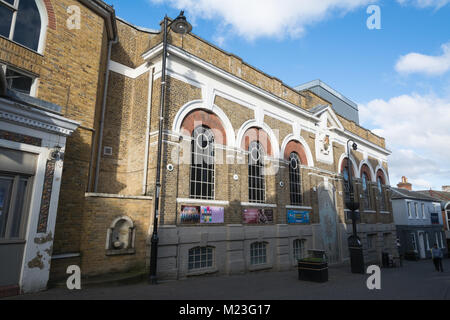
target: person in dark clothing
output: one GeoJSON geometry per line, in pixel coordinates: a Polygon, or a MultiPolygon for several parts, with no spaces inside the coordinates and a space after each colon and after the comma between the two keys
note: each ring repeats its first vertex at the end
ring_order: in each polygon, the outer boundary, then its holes
{"type": "Polygon", "coordinates": [[[433,262],[437,271],[443,272],[443,263],[442,265],[443,254],[441,249],[439,249],[437,244],[435,244],[431,251],[432,252],[432,256],[433,262]]]}

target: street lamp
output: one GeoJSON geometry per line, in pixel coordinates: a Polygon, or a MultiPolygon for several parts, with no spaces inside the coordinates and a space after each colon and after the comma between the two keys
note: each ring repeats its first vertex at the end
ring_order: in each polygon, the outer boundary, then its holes
{"type": "Polygon", "coordinates": [[[165,102],[166,82],[167,49],[168,45],[167,38],[169,26],[173,32],[183,35],[189,33],[192,29],[191,24],[187,21],[182,10],[176,19],[169,23],[169,19],[166,14],[164,21],[163,47],[162,68],[161,86],[160,103],[158,139],[157,164],[155,190],[155,198],[153,228],[153,232],[151,240],[150,271],[150,281],[153,285],[157,283],[157,254],[159,238],[158,235],[158,226],[160,202],[161,180],[162,141],[162,130],[163,126],[165,102]]]}
{"type": "Polygon", "coordinates": [[[350,253],[352,273],[365,273],[364,266],[364,261],[363,250],[360,239],[357,235],[356,212],[360,206],[359,199],[355,199],[355,194],[352,181],[352,170],[350,156],[351,149],[358,151],[358,145],[354,141],[350,140],[347,143],[348,156],[347,159],[348,181],[346,182],[348,185],[348,198],[346,195],[345,203],[346,207],[351,211],[353,234],[348,240],[349,249],[350,253]],[[352,143],[352,148],[349,147],[349,143],[352,143]]]}

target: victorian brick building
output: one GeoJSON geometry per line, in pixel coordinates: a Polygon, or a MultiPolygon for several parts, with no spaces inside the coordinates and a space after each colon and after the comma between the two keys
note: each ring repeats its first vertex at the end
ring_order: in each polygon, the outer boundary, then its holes
{"type": "MultiPolygon", "coordinates": [[[[358,144],[358,150],[351,152],[351,166],[361,204],[358,228],[365,250],[366,262],[378,262],[381,258],[381,250],[394,250],[395,231],[390,200],[387,157],[391,153],[386,149],[385,140],[347,119],[325,98],[312,90],[291,88],[193,34],[182,36],[169,31],[166,102],[164,109],[161,206],[159,229],[158,277],[175,279],[206,273],[229,274],[267,269],[289,270],[308,249],[324,249],[331,263],[341,263],[349,259],[347,239],[351,232],[351,222],[344,207],[344,180],[348,174],[347,143],[350,139],[358,144]]],[[[53,248],[28,254],[21,261],[20,269],[41,270],[43,275],[40,283],[26,288],[24,275],[17,282],[0,285],[21,285],[24,291],[38,290],[46,286],[49,266],[52,280],[64,277],[68,265],[79,265],[84,276],[134,270],[145,272],[149,263],[155,188],[162,61],[162,32],[142,29],[115,18],[113,9],[99,1],[36,0],[37,8],[46,8],[41,15],[46,22],[41,51],[29,48],[6,36],[0,38],[0,62],[16,72],[32,76],[33,87],[28,94],[59,106],[56,113],[79,125],[63,147],[58,140],[58,152],[65,153],[62,177],[51,178],[62,189],[53,198],[52,222],[39,239],[48,238],[53,248]],[[70,30],[66,22],[69,5],[81,7],[81,30],[70,30]]],[[[22,150],[22,144],[13,144],[5,135],[0,138],[1,147],[22,150]]],[[[18,239],[32,244],[38,238],[33,235],[18,239]]],[[[28,220],[28,229],[37,229],[36,220],[28,220]]],[[[334,99],[349,101],[331,89],[334,99]]],[[[9,175],[7,168],[0,167],[1,172],[9,175]]],[[[35,184],[33,190],[42,189],[42,185],[35,184]]]]}

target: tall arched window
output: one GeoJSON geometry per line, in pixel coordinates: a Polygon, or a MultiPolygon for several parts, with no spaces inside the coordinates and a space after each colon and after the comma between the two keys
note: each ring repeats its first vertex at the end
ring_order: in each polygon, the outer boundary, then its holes
{"type": "Polygon", "coordinates": [[[214,136],[212,132],[209,128],[202,126],[198,126],[193,132],[191,148],[191,165],[190,188],[190,197],[196,199],[214,200],[214,159],[215,155],[214,150],[214,136]]]}
{"type": "Polygon", "coordinates": [[[384,183],[383,178],[380,176],[378,176],[377,179],[377,183],[378,193],[379,199],[380,211],[386,211],[386,200],[385,193],[383,189],[384,183]]]}
{"type": "Polygon", "coordinates": [[[293,152],[290,156],[289,161],[289,166],[290,188],[290,193],[291,205],[302,205],[301,182],[301,174],[300,167],[301,163],[299,157],[297,153],[293,152]]]}
{"type": "Polygon", "coordinates": [[[43,22],[41,16],[38,5],[37,0],[0,0],[0,35],[16,42],[35,51],[38,51],[42,29],[43,22]]]}
{"type": "Polygon", "coordinates": [[[265,203],[265,187],[264,164],[264,150],[259,142],[253,141],[249,146],[249,153],[248,168],[249,172],[248,176],[249,186],[249,201],[253,203],[265,203]]]}
{"type": "Polygon", "coordinates": [[[370,195],[370,189],[369,182],[370,180],[368,176],[364,171],[362,174],[362,183],[363,197],[363,201],[364,209],[369,209],[371,208],[370,195]]]}

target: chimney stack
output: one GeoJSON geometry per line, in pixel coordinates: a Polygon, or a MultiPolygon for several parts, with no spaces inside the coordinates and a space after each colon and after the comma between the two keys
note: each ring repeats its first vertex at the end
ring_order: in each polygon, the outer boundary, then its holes
{"type": "Polygon", "coordinates": [[[397,188],[404,189],[410,191],[412,191],[412,184],[408,182],[408,180],[404,175],[402,178],[402,182],[397,185],[399,187],[397,188]]]}

